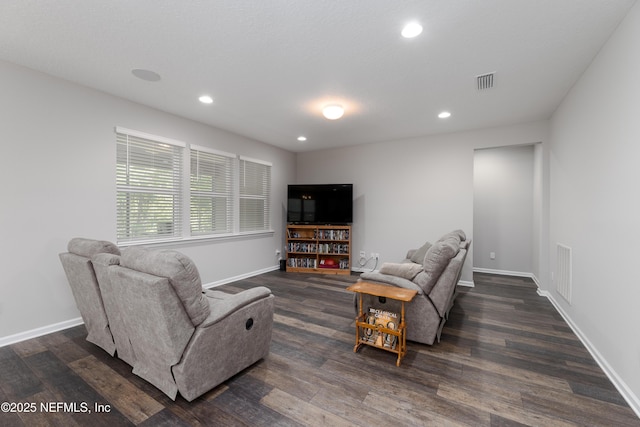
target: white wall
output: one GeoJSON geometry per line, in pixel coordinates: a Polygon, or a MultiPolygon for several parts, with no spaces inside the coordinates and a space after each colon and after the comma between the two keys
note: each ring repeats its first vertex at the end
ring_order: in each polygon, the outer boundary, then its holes
{"type": "Polygon", "coordinates": [[[2,228],[0,255],[0,337],[1,338],[80,317],[57,254],[64,251],[69,238],[78,236],[116,241],[115,135],[114,126],[120,126],[252,157],[272,162],[273,226],[275,234],[261,237],[172,246],[193,258],[200,271],[204,283],[212,283],[276,267],[275,250],[283,247],[284,210],[286,205],[286,184],[295,179],[295,155],[278,148],[155,110],[24,68],[0,61],[0,116],[2,120],[2,165],[0,177],[4,190],[0,211],[2,228]]]}
{"type": "Polygon", "coordinates": [[[534,145],[503,147],[476,150],[474,157],[474,268],[479,269],[514,273],[521,275],[533,274],[534,268],[533,264],[534,242],[534,145]],[[490,253],[495,254],[495,258],[491,260],[490,253]]]}
{"type": "Polygon", "coordinates": [[[550,294],[613,376],[618,378],[627,397],[632,396],[636,412],[640,414],[640,338],[637,329],[640,322],[638,274],[637,268],[640,257],[640,199],[639,195],[640,169],[637,164],[640,157],[640,54],[640,4],[636,4],[552,117],[550,150],[551,170],[551,228],[550,251],[554,271],[555,244],[559,242],[573,248],[573,290],[572,305],[567,304],[551,286],[550,294]]]}
{"type": "MultiPolygon", "coordinates": [[[[547,138],[548,123],[544,121],[513,126],[442,135],[431,136],[298,154],[297,167],[297,183],[354,183],[354,198],[353,249],[355,254],[362,250],[381,253],[380,262],[396,262],[403,259],[408,249],[418,247],[426,241],[434,241],[443,234],[457,228],[463,229],[473,239],[473,161],[475,149],[542,142],[547,138]]],[[[463,270],[462,281],[472,282],[473,244],[463,270]]],[[[374,268],[370,262],[365,268],[374,268]]]]}

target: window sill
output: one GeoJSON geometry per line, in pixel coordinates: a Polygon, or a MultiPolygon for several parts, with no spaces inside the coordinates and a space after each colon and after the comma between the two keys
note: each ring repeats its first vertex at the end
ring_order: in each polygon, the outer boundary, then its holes
{"type": "Polygon", "coordinates": [[[130,242],[118,243],[117,246],[122,249],[127,247],[138,246],[143,246],[153,248],[165,248],[177,246],[188,246],[198,244],[215,243],[227,241],[242,240],[247,240],[267,237],[271,237],[275,234],[275,230],[266,230],[262,231],[248,232],[233,234],[197,236],[193,236],[185,238],[177,238],[162,240],[145,240],[130,242]]]}

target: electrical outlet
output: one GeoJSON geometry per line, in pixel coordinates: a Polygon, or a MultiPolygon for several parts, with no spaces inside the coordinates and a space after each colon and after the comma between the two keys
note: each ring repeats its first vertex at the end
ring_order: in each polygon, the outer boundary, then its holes
{"type": "Polygon", "coordinates": [[[364,251],[360,251],[360,258],[366,258],[366,252],[364,251]]]}
{"type": "Polygon", "coordinates": [[[380,255],[378,254],[380,253],[375,253],[373,254],[375,259],[378,260],[380,255]]]}
{"type": "Polygon", "coordinates": [[[496,256],[495,252],[490,252],[490,258],[491,260],[495,260],[496,256]]]}

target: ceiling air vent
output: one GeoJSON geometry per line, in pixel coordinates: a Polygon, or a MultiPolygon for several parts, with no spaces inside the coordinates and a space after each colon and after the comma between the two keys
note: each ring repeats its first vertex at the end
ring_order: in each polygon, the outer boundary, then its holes
{"type": "Polygon", "coordinates": [[[477,84],[477,88],[479,91],[488,89],[493,88],[494,84],[494,74],[496,73],[489,73],[485,74],[476,76],[477,84]]]}

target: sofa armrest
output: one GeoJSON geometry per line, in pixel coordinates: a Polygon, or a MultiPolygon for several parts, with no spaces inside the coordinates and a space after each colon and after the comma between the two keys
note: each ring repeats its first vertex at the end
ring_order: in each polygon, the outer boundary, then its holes
{"type": "Polygon", "coordinates": [[[237,310],[258,300],[266,298],[272,295],[270,289],[263,286],[259,286],[251,289],[246,290],[236,294],[230,294],[229,297],[223,299],[213,298],[207,298],[210,308],[210,314],[199,327],[204,328],[208,327],[218,322],[237,310]]]}
{"type": "Polygon", "coordinates": [[[390,285],[407,289],[416,290],[419,294],[423,294],[423,291],[418,285],[411,281],[400,277],[384,274],[376,272],[361,273],[360,280],[380,283],[390,285]]]}
{"type": "Polygon", "coordinates": [[[211,289],[203,289],[203,292],[206,297],[209,298],[217,300],[223,300],[228,298],[233,295],[227,292],[213,290],[211,289]]]}

